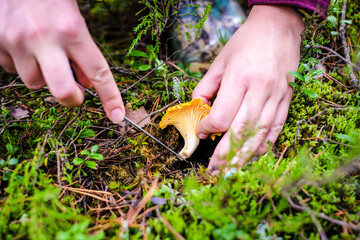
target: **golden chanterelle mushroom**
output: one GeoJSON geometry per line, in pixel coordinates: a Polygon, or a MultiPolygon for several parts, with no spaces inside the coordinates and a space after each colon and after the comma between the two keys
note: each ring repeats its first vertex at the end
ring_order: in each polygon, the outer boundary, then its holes
{"type": "MultiPolygon", "coordinates": [[[[165,128],[169,125],[174,125],[178,130],[184,139],[185,143],[184,147],[179,153],[180,156],[185,159],[190,157],[196,149],[199,144],[199,139],[196,133],[196,129],[201,119],[208,114],[209,114],[211,107],[198,98],[186,103],[181,104],[168,108],[167,112],[163,117],[159,125],[161,129],[165,128]]],[[[220,136],[222,133],[214,133],[209,136],[214,140],[216,135],[220,136]]]]}

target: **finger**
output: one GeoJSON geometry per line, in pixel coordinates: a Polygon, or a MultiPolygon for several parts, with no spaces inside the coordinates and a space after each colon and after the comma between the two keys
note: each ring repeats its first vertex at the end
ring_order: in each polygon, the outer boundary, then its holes
{"type": "Polygon", "coordinates": [[[259,147],[264,141],[269,132],[272,125],[274,121],[279,104],[280,100],[276,97],[272,97],[267,100],[260,114],[260,117],[254,130],[255,135],[248,137],[240,149],[231,161],[231,164],[235,165],[236,164],[240,166],[244,165],[248,159],[250,159],[259,147]]]}
{"type": "Polygon", "coordinates": [[[257,155],[258,153],[260,155],[265,153],[267,149],[266,148],[266,142],[270,142],[274,145],[281,132],[285,123],[286,119],[287,119],[288,111],[292,96],[292,90],[289,90],[285,97],[282,100],[279,104],[279,106],[276,113],[274,121],[265,139],[265,140],[260,146],[257,151],[257,155]]]}
{"type": "Polygon", "coordinates": [[[0,52],[0,66],[2,66],[7,72],[12,73],[16,73],[16,69],[12,60],[11,56],[5,52],[1,51],[0,52]]]}
{"type": "Polygon", "coordinates": [[[18,73],[22,80],[28,88],[35,90],[43,88],[45,86],[45,82],[39,67],[34,57],[29,55],[17,54],[16,54],[14,58],[14,63],[18,73]]]}
{"type": "Polygon", "coordinates": [[[123,119],[125,110],[121,96],[112,74],[108,65],[105,59],[102,54],[93,41],[89,34],[88,41],[82,41],[77,44],[71,45],[68,49],[68,53],[72,59],[81,70],[86,78],[94,87],[99,96],[104,108],[107,115],[114,123],[120,123],[123,119]]]}
{"type": "Polygon", "coordinates": [[[257,122],[260,117],[263,107],[269,95],[265,92],[258,89],[250,89],[246,94],[240,107],[232,123],[230,128],[222,138],[218,144],[211,159],[211,166],[218,164],[223,160],[226,160],[231,146],[236,148],[231,150],[237,152],[242,144],[246,135],[244,132],[253,131],[257,122]]]}
{"type": "Polygon", "coordinates": [[[225,68],[222,68],[223,64],[221,64],[221,61],[216,59],[210,67],[206,74],[205,75],[201,80],[193,91],[192,95],[192,99],[199,98],[201,98],[204,102],[205,103],[210,105],[211,100],[219,89],[221,81],[223,77],[223,73],[225,68]]]}
{"type": "Polygon", "coordinates": [[[70,64],[68,58],[65,53],[62,49],[44,46],[36,52],[36,56],[44,78],[49,87],[49,89],[53,96],[63,105],[67,107],[71,107],[80,105],[83,101],[84,95],[82,90],[80,86],[76,83],[71,70],[70,64]],[[51,59],[48,57],[51,56],[51,59]]]}
{"type": "Polygon", "coordinates": [[[87,78],[83,72],[75,63],[71,63],[71,66],[75,73],[77,81],[84,87],[89,89],[89,88],[93,87],[92,86],[91,82],[87,78]]]}
{"type": "Polygon", "coordinates": [[[235,116],[238,111],[243,99],[246,92],[245,86],[241,85],[241,82],[236,74],[230,72],[226,72],[222,80],[222,85],[219,90],[216,98],[213,104],[209,114],[202,119],[199,124],[197,129],[197,133],[199,138],[203,139],[207,138],[210,133],[220,132],[224,132],[228,130],[235,116]]]}
{"type": "Polygon", "coordinates": [[[211,158],[209,163],[208,168],[211,171],[218,171],[221,166],[226,165],[227,161],[227,154],[229,153],[230,141],[231,134],[229,130],[228,132],[225,133],[215,149],[213,154],[211,158]]]}

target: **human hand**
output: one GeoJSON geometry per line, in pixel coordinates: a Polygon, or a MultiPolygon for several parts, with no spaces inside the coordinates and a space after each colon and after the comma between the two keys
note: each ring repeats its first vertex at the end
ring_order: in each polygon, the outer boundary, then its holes
{"type": "Polygon", "coordinates": [[[295,80],[287,72],[297,70],[300,54],[301,34],[304,28],[301,18],[292,8],[284,6],[257,5],[253,7],[247,21],[237,31],[214,61],[206,74],[195,89],[192,98],[202,98],[204,102],[209,103],[213,97],[217,94],[209,114],[202,119],[196,132],[201,139],[207,138],[210,133],[221,132],[226,132],[217,146],[210,161],[209,169],[216,169],[221,165],[226,164],[226,154],[229,153],[231,137],[239,142],[243,136],[244,143],[231,160],[231,164],[243,166],[250,157],[256,153],[263,154],[266,150],[265,142],[269,141],[274,143],[282,130],[287,114],[293,91],[288,82],[295,80]],[[246,139],[245,133],[248,128],[256,134],[246,139]]]}
{"type": "Polygon", "coordinates": [[[121,96],[106,60],[92,39],[77,4],[76,0],[25,0],[4,0],[0,5],[0,66],[4,67],[8,72],[18,73],[27,87],[31,89],[40,89],[47,84],[52,95],[63,105],[69,107],[80,105],[83,101],[83,88],[75,81],[71,68],[75,71],[80,84],[88,89],[93,85],[101,100],[106,113],[113,122],[118,123],[123,120],[124,108],[121,96]]]}

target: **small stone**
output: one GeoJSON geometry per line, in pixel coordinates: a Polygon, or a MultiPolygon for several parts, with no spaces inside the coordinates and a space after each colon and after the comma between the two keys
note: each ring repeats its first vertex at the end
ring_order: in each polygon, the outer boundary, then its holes
{"type": "Polygon", "coordinates": [[[151,197],[151,202],[156,205],[165,205],[167,202],[167,200],[161,197],[153,196],[155,197],[151,197]]]}

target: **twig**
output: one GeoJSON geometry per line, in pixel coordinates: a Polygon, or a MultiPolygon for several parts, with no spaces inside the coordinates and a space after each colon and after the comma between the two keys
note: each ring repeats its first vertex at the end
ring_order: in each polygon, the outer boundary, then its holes
{"type": "Polygon", "coordinates": [[[346,24],[345,20],[346,18],[347,0],[344,0],[342,8],[341,22],[340,23],[339,30],[339,34],[341,38],[344,52],[348,69],[349,69],[349,73],[350,81],[353,87],[358,91],[360,91],[360,85],[359,81],[356,76],[354,72],[353,65],[350,58],[349,49],[346,38],[346,24]]]}
{"type": "Polygon", "coordinates": [[[138,78],[138,80],[133,84],[127,88],[121,91],[121,95],[122,94],[132,88],[139,83],[145,79],[154,71],[161,66],[165,64],[163,63],[164,64],[160,64],[160,65],[155,67],[148,72],[147,74],[140,78],[138,78]]]}
{"type": "Polygon", "coordinates": [[[92,190],[84,189],[71,188],[71,187],[62,186],[55,184],[56,186],[67,190],[70,191],[80,194],[92,197],[93,198],[106,202],[110,202],[109,200],[101,197],[97,195],[90,193],[91,192],[97,193],[101,192],[103,194],[112,194],[108,192],[92,190]]]}
{"type": "MultiPolygon", "coordinates": [[[[347,222],[335,219],[330,217],[323,213],[320,213],[312,212],[314,215],[330,222],[341,226],[349,228],[353,230],[360,231],[360,227],[352,224],[347,223],[347,222]]],[[[304,206],[301,206],[294,203],[289,195],[283,192],[282,191],[282,195],[285,196],[291,207],[297,210],[302,211],[307,211],[308,213],[309,209],[311,211],[308,207],[304,206]]]]}
{"type": "Polygon", "coordinates": [[[60,186],[56,184],[54,184],[55,186],[71,191],[83,192],[90,193],[101,194],[113,196],[115,194],[113,194],[109,192],[99,190],[95,190],[80,188],[75,188],[64,186],[60,186]]]}
{"type": "Polygon", "coordinates": [[[11,84],[4,86],[0,87],[0,91],[1,90],[12,87],[18,87],[19,86],[23,87],[26,85],[24,84],[11,84]]]}
{"type": "MultiPolygon", "coordinates": [[[[52,126],[47,132],[45,136],[44,146],[43,144],[41,151],[42,153],[43,151],[45,146],[46,140],[50,135],[60,120],[61,119],[71,110],[69,109],[63,113],[54,123],[52,126]]],[[[59,153],[57,149],[55,149],[56,156],[57,160],[57,178],[59,185],[63,185],[61,177],[60,160],[59,153]]]]}
{"type": "Polygon", "coordinates": [[[79,115],[81,111],[81,105],[78,109],[78,111],[75,116],[75,117],[72,118],[65,126],[60,133],[57,139],[57,141],[60,141],[61,136],[62,136],[65,131],[75,120],[79,115]]]}
{"type": "Polygon", "coordinates": [[[181,99],[179,98],[176,99],[172,102],[168,104],[162,108],[158,110],[154,111],[149,114],[148,115],[148,116],[140,121],[140,122],[144,120],[148,117],[150,117],[164,111],[168,108],[177,103],[179,103],[177,102],[181,99]]]}
{"type": "Polygon", "coordinates": [[[317,185],[321,185],[320,186],[328,183],[345,175],[350,175],[356,172],[360,169],[360,159],[354,159],[354,160],[341,166],[335,170],[329,175],[327,176],[323,176],[321,180],[317,182],[317,185]]]}
{"type": "Polygon", "coordinates": [[[130,226],[135,222],[137,217],[140,212],[150,200],[154,192],[158,182],[158,178],[156,178],[152,183],[152,184],[146,195],[135,208],[130,208],[129,212],[127,214],[126,220],[129,226],[130,226]]]}
{"type": "Polygon", "coordinates": [[[343,87],[348,89],[352,87],[350,86],[346,86],[346,85],[342,83],[338,80],[332,77],[326,73],[324,72],[323,74],[326,79],[327,77],[327,79],[335,82],[343,87]]]}
{"type": "Polygon", "coordinates": [[[282,153],[281,154],[281,155],[278,160],[275,166],[275,171],[277,169],[286,151],[288,150],[289,146],[286,146],[282,153]]]}
{"type": "Polygon", "coordinates": [[[124,74],[135,77],[137,76],[132,72],[130,70],[119,67],[111,67],[109,68],[113,71],[111,72],[115,72],[124,74]]]}
{"type": "Polygon", "coordinates": [[[157,207],[156,210],[157,217],[161,220],[170,231],[176,238],[177,239],[181,240],[185,240],[185,238],[177,232],[165,218],[163,218],[159,210],[159,207],[157,207]]]}
{"type": "Polygon", "coordinates": [[[302,206],[295,204],[292,200],[290,196],[287,196],[287,201],[289,202],[290,206],[294,208],[295,209],[308,212],[308,213],[312,219],[315,225],[322,240],[327,240],[328,238],[325,233],[321,225],[318,220],[317,220],[314,212],[305,205],[305,203],[301,203],[302,206]]]}
{"type": "Polygon", "coordinates": [[[325,46],[317,45],[314,44],[309,47],[316,48],[326,50],[332,53],[338,57],[339,58],[346,63],[351,65],[351,66],[357,70],[360,70],[360,67],[354,64],[350,61],[349,61],[344,57],[332,49],[325,46]]]}

